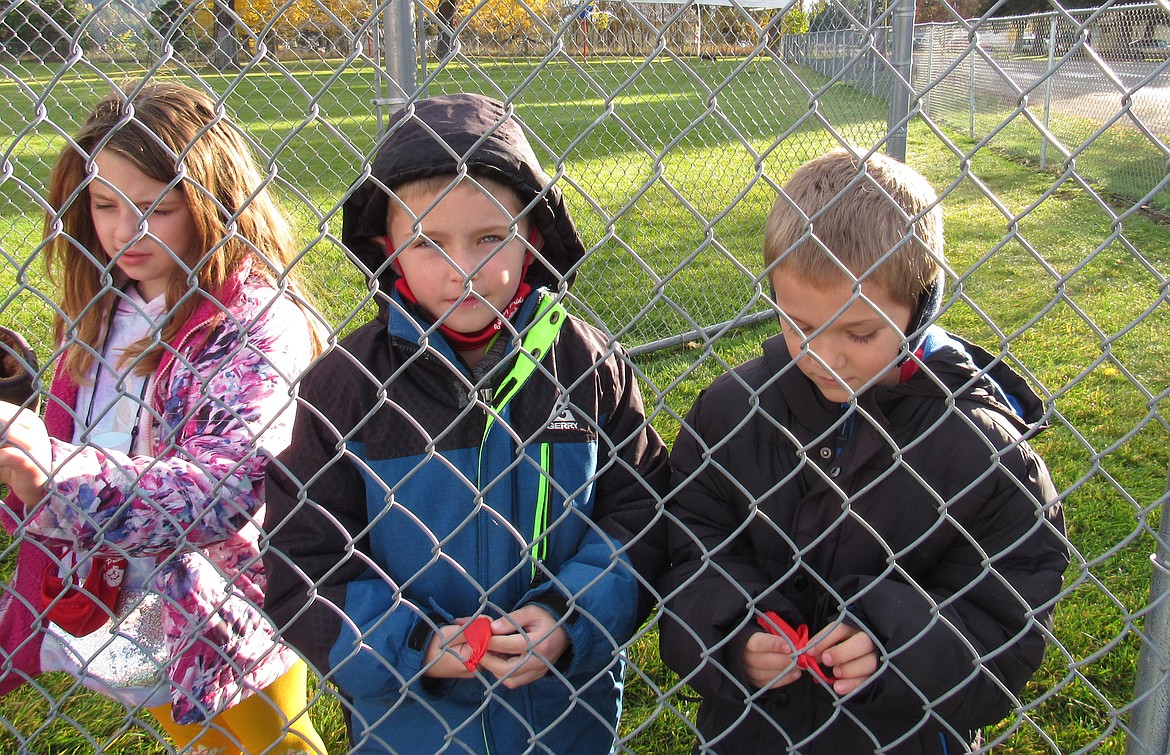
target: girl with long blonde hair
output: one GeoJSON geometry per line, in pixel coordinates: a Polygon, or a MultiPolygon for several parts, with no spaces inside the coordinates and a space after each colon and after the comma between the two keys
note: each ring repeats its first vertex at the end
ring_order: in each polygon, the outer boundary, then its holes
{"type": "Polygon", "coordinates": [[[219,753],[326,752],[306,713],[306,664],[281,642],[260,608],[266,583],[261,560],[265,460],[289,444],[295,405],[295,380],[320,350],[313,311],[291,271],[296,250],[291,232],[241,132],[208,95],[177,83],[146,83],[115,92],[98,103],[62,153],[51,175],[44,250],[50,275],[59,292],[56,326],[58,362],[43,421],[30,411],[0,402],[0,481],[9,485],[9,527],[23,537],[15,582],[0,604],[0,644],[13,669],[0,677],[0,694],[47,670],[63,671],[131,708],[149,710],[180,748],[219,753]]]}

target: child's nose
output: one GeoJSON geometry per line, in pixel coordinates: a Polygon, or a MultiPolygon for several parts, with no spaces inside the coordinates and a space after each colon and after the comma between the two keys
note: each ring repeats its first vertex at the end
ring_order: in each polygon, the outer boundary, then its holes
{"type": "Polygon", "coordinates": [[[845,350],[832,339],[823,336],[815,339],[811,342],[809,347],[820,359],[829,368],[835,371],[845,365],[845,350]]]}
{"type": "Polygon", "coordinates": [[[844,347],[835,347],[830,354],[830,359],[829,363],[832,368],[837,371],[844,367],[847,361],[847,353],[844,347]]]}
{"type": "Polygon", "coordinates": [[[115,228],[115,240],[120,246],[128,244],[135,240],[141,233],[145,232],[147,225],[146,219],[137,208],[127,205],[121,205],[117,216],[115,228]]]}
{"type": "Polygon", "coordinates": [[[474,272],[480,260],[468,249],[462,246],[452,249],[447,249],[447,253],[450,260],[449,264],[454,277],[464,281],[474,280],[475,276],[474,272]]]}

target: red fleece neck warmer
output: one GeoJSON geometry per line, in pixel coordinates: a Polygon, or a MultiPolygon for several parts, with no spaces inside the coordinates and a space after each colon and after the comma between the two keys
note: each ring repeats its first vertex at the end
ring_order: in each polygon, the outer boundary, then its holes
{"type": "MultiPolygon", "coordinates": [[[[512,317],[533,289],[528,283],[521,281],[514,297],[504,309],[501,317],[496,318],[484,328],[474,333],[462,333],[442,324],[439,325],[439,331],[456,351],[470,351],[486,346],[503,327],[503,321],[512,317]]],[[[418,300],[403,277],[399,277],[395,282],[395,288],[407,301],[417,304],[418,300]]]]}

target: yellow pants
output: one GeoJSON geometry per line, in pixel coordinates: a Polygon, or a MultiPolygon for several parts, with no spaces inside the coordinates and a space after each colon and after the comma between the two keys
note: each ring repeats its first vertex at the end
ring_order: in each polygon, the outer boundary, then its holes
{"type": "Polygon", "coordinates": [[[202,753],[221,755],[327,755],[325,746],[310,720],[307,711],[307,666],[302,660],[264,690],[253,694],[204,724],[180,725],[175,723],[169,704],[149,710],[179,750],[193,754],[202,753]]]}

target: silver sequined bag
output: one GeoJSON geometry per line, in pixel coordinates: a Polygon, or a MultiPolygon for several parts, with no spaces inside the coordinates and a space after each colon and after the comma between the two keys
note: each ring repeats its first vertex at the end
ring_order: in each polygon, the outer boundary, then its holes
{"type": "Polygon", "coordinates": [[[87,679],[112,688],[153,686],[163,679],[168,660],[166,640],[163,624],[163,598],[159,594],[142,590],[122,588],[118,594],[113,617],[95,631],[80,637],[72,635],[50,620],[46,630],[78,664],[78,679],[87,679]]]}

